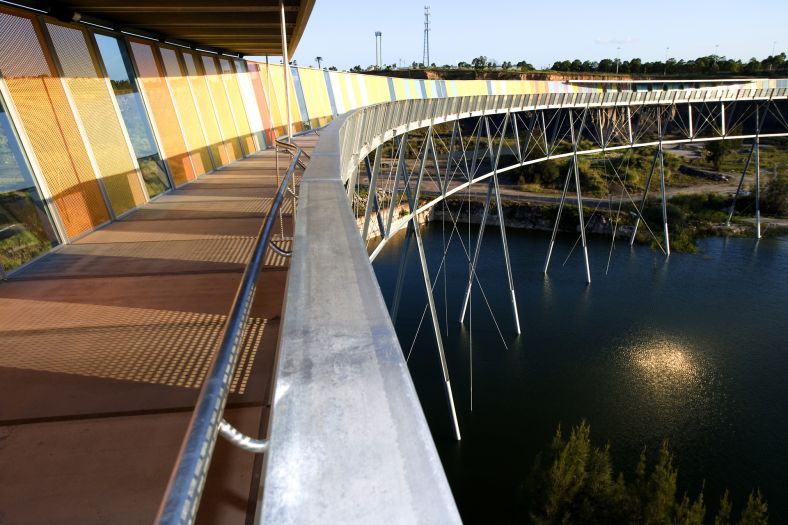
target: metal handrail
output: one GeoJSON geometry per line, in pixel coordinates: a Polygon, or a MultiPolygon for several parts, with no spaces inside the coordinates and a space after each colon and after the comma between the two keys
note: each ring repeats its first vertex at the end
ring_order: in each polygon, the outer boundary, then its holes
{"type": "MultiPolygon", "coordinates": [[[[293,159],[281,183],[265,221],[257,236],[251,257],[244,272],[209,369],[201,390],[166,491],[156,518],[156,523],[164,525],[189,524],[194,522],[220,427],[224,424],[222,417],[236,366],[246,324],[254,297],[255,290],[277,212],[283,200],[288,184],[302,153],[300,148],[294,145],[293,159]]],[[[224,436],[231,436],[234,430],[228,423],[221,429],[224,436]]],[[[257,448],[259,452],[265,450],[267,443],[261,441],[257,448]]]]}

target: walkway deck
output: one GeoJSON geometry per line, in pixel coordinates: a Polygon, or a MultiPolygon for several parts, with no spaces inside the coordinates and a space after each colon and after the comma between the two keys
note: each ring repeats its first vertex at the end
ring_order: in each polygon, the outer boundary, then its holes
{"type": "MultiPolygon", "coordinates": [[[[127,217],[47,255],[0,284],[0,524],[150,523],[154,518],[182,440],[198,390],[254,240],[277,188],[274,152],[260,152],[158,198],[127,217]]],[[[253,435],[263,434],[268,420],[268,399],[287,272],[287,259],[269,252],[254,305],[226,416],[238,428],[253,435]]],[[[219,441],[198,521],[202,523],[243,524],[256,503],[261,459],[219,441]]],[[[282,229],[277,234],[292,235],[292,201],[284,203],[282,229]]],[[[291,158],[282,152],[279,163],[283,173],[291,158]]],[[[301,140],[308,152],[315,139],[308,137],[301,140]]],[[[289,241],[277,241],[286,249],[289,241]]]]}

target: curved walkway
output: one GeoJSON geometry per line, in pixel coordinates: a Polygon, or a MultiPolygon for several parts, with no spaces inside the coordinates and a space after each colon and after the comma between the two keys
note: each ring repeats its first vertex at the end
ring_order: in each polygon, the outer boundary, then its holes
{"type": "MultiPolygon", "coordinates": [[[[59,523],[148,523],[153,521],[177,454],[199,387],[255,238],[277,187],[274,151],[262,151],[160,197],[129,216],[68,245],[63,246],[15,273],[9,281],[0,283],[0,501],[0,522],[18,524],[59,523]]],[[[286,259],[269,252],[262,275],[226,415],[229,421],[251,435],[264,434],[268,419],[269,393],[288,265],[286,259]]],[[[219,441],[199,517],[201,523],[244,523],[256,500],[261,459],[219,441]]],[[[292,200],[285,203],[282,232],[288,237],[292,231],[292,200]]],[[[280,152],[280,170],[283,175],[291,159],[280,152]]],[[[289,239],[277,242],[287,248],[289,239]]]]}

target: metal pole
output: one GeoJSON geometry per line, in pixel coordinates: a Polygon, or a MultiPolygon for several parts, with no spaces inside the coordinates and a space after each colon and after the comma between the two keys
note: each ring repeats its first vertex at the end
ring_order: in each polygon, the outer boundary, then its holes
{"type": "Polygon", "coordinates": [[[395,324],[397,318],[399,306],[401,298],[404,281],[404,277],[406,268],[407,256],[409,251],[412,234],[412,227],[408,226],[406,233],[404,244],[401,255],[394,295],[390,312],[392,323],[395,324]]]}
{"type": "Polygon", "coordinates": [[[376,149],[375,163],[371,165],[368,156],[365,160],[369,181],[367,202],[365,212],[365,218],[362,231],[362,240],[367,241],[369,222],[373,204],[375,211],[379,228],[380,237],[384,237],[384,225],[376,192],[378,173],[379,175],[382,153],[382,145],[376,149]]]}
{"type": "Polygon", "coordinates": [[[666,251],[666,256],[670,256],[670,243],[668,227],[668,223],[666,205],[665,180],[664,165],[664,155],[662,143],[662,139],[660,136],[660,142],[658,147],[659,155],[660,180],[661,192],[662,206],[663,226],[666,251]]]}
{"type": "Polygon", "coordinates": [[[655,169],[659,154],[659,148],[655,152],[651,167],[649,173],[644,190],[644,193],[641,202],[640,208],[633,231],[630,241],[630,245],[631,247],[634,243],[641,218],[645,205],[653,174],[655,169]]]}
{"type": "Polygon", "coordinates": [[[507,112],[501,125],[501,137],[498,150],[494,158],[492,151],[493,142],[489,127],[489,120],[487,120],[486,128],[490,150],[491,161],[493,164],[493,178],[499,221],[499,225],[510,293],[514,319],[517,333],[520,334],[521,330],[512,273],[505,226],[504,213],[497,174],[498,170],[498,166],[504,142],[505,134],[510,116],[510,113],[507,112]]]}
{"type": "Polygon", "coordinates": [[[755,142],[753,142],[749,153],[735,194],[733,200],[728,217],[726,223],[726,227],[730,227],[730,223],[733,215],[735,211],[735,207],[737,200],[742,188],[747,171],[749,167],[755,148],[755,142]]]}
{"type": "Polygon", "coordinates": [[[568,191],[568,187],[572,171],[571,160],[567,172],[557,215],[553,230],[545,263],[543,271],[546,274],[548,270],[555,241],[565,201],[568,191]]]}
{"type": "Polygon", "coordinates": [[[581,238],[587,278],[587,283],[591,282],[589,259],[588,258],[587,245],[582,200],[579,173],[577,162],[577,145],[576,142],[573,155],[573,166],[575,178],[577,202],[578,206],[579,222],[581,230],[581,238]]]}
{"type": "Polygon", "coordinates": [[[759,155],[760,133],[760,116],[759,107],[756,107],[756,126],[755,149],[755,210],[756,232],[757,238],[761,239],[761,228],[760,205],[760,170],[759,155]]]}
{"type": "Polygon", "coordinates": [[[399,185],[399,180],[401,176],[405,180],[404,167],[404,161],[405,149],[407,146],[407,132],[399,139],[399,149],[396,172],[394,179],[391,197],[389,203],[389,210],[384,238],[389,238],[393,221],[394,209],[396,205],[397,193],[399,185]]]}
{"type": "Polygon", "coordinates": [[[292,115],[290,101],[291,96],[290,89],[290,76],[291,78],[290,63],[287,42],[286,28],[285,9],[283,0],[279,0],[280,10],[280,17],[281,35],[282,51],[284,60],[285,76],[284,74],[287,112],[287,120],[288,142],[292,142],[293,127],[292,126],[292,115]]]}
{"type": "Polygon", "coordinates": [[[476,171],[476,166],[478,158],[480,142],[482,127],[482,119],[485,117],[480,117],[477,125],[478,127],[475,140],[475,144],[474,149],[471,166],[470,172],[468,177],[470,182],[475,177],[476,171]]]}
{"type": "Polygon", "coordinates": [[[448,400],[452,421],[454,428],[456,440],[460,442],[461,436],[450,381],[448,368],[444,350],[443,343],[432,290],[432,286],[426,259],[425,252],[416,216],[411,219],[414,231],[420,259],[423,277],[431,316],[442,369],[445,390],[448,400]]]}
{"type": "MultiPolygon", "coordinates": [[[[484,230],[486,225],[493,189],[493,181],[490,180],[488,187],[483,214],[479,228],[479,231],[473,258],[470,270],[468,283],[464,297],[459,322],[463,324],[465,317],[469,301],[473,280],[482,242],[484,230]]],[[[469,217],[470,215],[470,208],[469,210],[469,217]]]]}

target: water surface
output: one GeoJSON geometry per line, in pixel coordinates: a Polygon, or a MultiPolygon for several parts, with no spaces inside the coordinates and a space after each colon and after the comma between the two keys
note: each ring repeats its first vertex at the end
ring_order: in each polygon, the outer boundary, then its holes
{"type": "MultiPolygon", "coordinates": [[[[564,264],[576,237],[559,237],[548,277],[541,272],[549,238],[544,232],[507,231],[523,335],[515,335],[498,228],[487,228],[477,274],[504,337],[500,337],[479,286],[474,287],[470,318],[461,326],[457,320],[469,264],[458,238],[468,246],[469,226],[461,225],[447,252],[447,274],[436,275],[450,231],[437,223],[423,229],[463,439],[458,444],[453,438],[429,312],[413,342],[427,302],[415,244],[411,242],[403,297],[396,321],[397,331],[445,468],[465,523],[509,523],[523,516],[516,497],[537,453],[548,443],[559,423],[566,428],[587,418],[597,444],[610,441],[615,468],[631,473],[642,447],[655,452],[663,438],[669,438],[679,470],[680,489],[695,494],[706,480],[705,498],[713,509],[724,488],[730,488],[737,514],[751,488],[760,487],[767,497],[772,523],[788,521],[788,419],[788,239],[703,239],[698,254],[673,253],[669,259],[647,247],[617,243],[610,257],[610,238],[590,237],[589,248],[593,283],[587,286],[579,246],[564,264]]],[[[404,236],[400,235],[376,259],[375,268],[386,301],[391,304],[404,236]]],[[[476,228],[471,226],[471,242],[475,242],[476,228]]]]}

